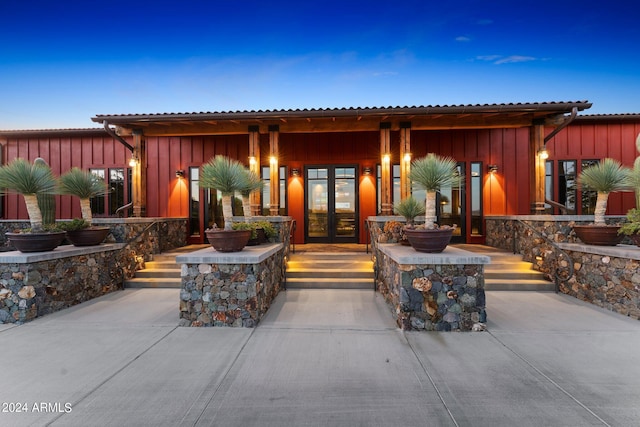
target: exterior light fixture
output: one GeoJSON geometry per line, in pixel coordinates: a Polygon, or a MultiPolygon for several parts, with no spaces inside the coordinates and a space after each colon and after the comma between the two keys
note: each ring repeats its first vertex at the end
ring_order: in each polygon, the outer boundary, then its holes
{"type": "Polygon", "coordinates": [[[388,154],[384,154],[382,158],[383,162],[387,164],[390,163],[390,155],[388,154]]]}
{"type": "Polygon", "coordinates": [[[404,157],[404,161],[408,163],[409,162],[411,162],[412,155],[410,154],[412,153],[405,153],[404,157]]]}
{"type": "Polygon", "coordinates": [[[176,170],[175,175],[178,178],[183,178],[184,176],[184,172],[185,174],[184,170],[176,170]]]}
{"type": "Polygon", "coordinates": [[[489,173],[494,173],[498,171],[498,165],[493,164],[489,164],[491,165],[488,165],[488,169],[489,173]]]}
{"type": "Polygon", "coordinates": [[[294,177],[299,177],[300,175],[300,170],[297,168],[292,168],[291,171],[291,176],[294,177]]]}
{"type": "Polygon", "coordinates": [[[136,156],[134,155],[132,155],[131,159],[129,161],[129,165],[130,167],[134,167],[138,164],[138,160],[136,156]]]}
{"type": "Polygon", "coordinates": [[[547,150],[543,148],[538,153],[538,157],[539,155],[540,159],[545,160],[549,158],[549,154],[547,150]]]}
{"type": "Polygon", "coordinates": [[[363,168],[363,175],[368,176],[370,176],[372,173],[372,168],[368,166],[367,166],[363,168]]]}
{"type": "Polygon", "coordinates": [[[278,161],[276,157],[275,156],[271,156],[270,159],[270,164],[274,166],[278,164],[278,161]]]}
{"type": "Polygon", "coordinates": [[[249,162],[251,166],[255,165],[257,162],[256,157],[252,156],[249,157],[249,162]]]}

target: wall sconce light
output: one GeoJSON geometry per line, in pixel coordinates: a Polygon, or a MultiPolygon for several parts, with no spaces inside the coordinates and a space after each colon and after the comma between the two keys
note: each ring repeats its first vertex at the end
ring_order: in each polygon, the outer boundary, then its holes
{"type": "Polygon", "coordinates": [[[493,164],[489,164],[491,165],[488,165],[488,172],[491,173],[496,173],[498,170],[498,165],[493,164]]]}
{"type": "Polygon", "coordinates": [[[382,158],[383,162],[387,164],[390,163],[390,155],[388,154],[384,154],[382,158]]]}
{"type": "Polygon", "coordinates": [[[363,168],[363,175],[368,176],[370,176],[372,173],[372,168],[368,166],[367,166],[363,168]]]}
{"type": "Polygon", "coordinates": [[[291,171],[291,176],[294,177],[299,177],[300,175],[300,170],[297,168],[292,168],[291,171]]]}
{"type": "Polygon", "coordinates": [[[270,165],[275,166],[277,166],[278,162],[277,158],[275,156],[271,156],[270,159],[270,165]]]}
{"type": "Polygon", "coordinates": [[[548,151],[544,148],[538,152],[538,157],[539,155],[540,159],[544,160],[548,159],[549,155],[548,151]]]}
{"type": "Polygon", "coordinates": [[[183,178],[184,176],[184,172],[185,174],[184,170],[176,170],[175,174],[176,178],[183,178]]]}
{"type": "Polygon", "coordinates": [[[404,157],[404,161],[408,163],[411,162],[412,154],[410,153],[405,153],[404,157]]]}
{"type": "Polygon", "coordinates": [[[138,160],[136,156],[133,153],[132,156],[129,161],[129,165],[130,167],[134,167],[138,164],[138,160]]]}
{"type": "Polygon", "coordinates": [[[256,157],[254,156],[250,156],[249,158],[249,162],[250,166],[252,166],[256,164],[257,162],[256,157]]]}

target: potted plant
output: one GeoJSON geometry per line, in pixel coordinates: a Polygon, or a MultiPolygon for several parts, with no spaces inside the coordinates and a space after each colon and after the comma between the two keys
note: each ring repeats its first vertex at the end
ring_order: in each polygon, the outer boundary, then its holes
{"type": "Polygon", "coordinates": [[[461,178],[458,172],[457,163],[453,158],[439,156],[431,152],[427,156],[413,161],[411,166],[410,179],[419,186],[426,191],[425,214],[425,226],[418,226],[412,229],[407,228],[405,232],[412,247],[416,250],[422,252],[435,253],[442,252],[450,241],[455,227],[444,226],[440,227],[437,225],[436,206],[436,194],[442,187],[455,186],[460,183],[461,178]]]}
{"type": "Polygon", "coordinates": [[[93,197],[103,196],[108,194],[108,187],[104,179],[95,174],[77,167],[74,167],[59,177],[59,189],[61,194],[72,195],[79,198],[81,210],[82,220],[76,220],[69,223],[64,223],[60,226],[66,230],[68,240],[75,246],[88,246],[101,244],[110,231],[110,227],[97,227],[92,225],[92,214],[90,200],[93,197]]]}
{"type": "Polygon", "coordinates": [[[30,252],[49,251],[54,249],[61,244],[65,236],[64,231],[46,230],[43,226],[42,212],[37,199],[39,194],[55,194],[57,190],[56,185],[56,180],[50,168],[45,162],[32,164],[23,158],[18,158],[0,168],[0,187],[22,195],[24,199],[30,223],[30,229],[6,233],[7,238],[15,248],[22,252],[30,252]]]}
{"type": "MultiPolygon", "coordinates": [[[[405,228],[411,229],[415,228],[415,217],[425,214],[425,206],[412,196],[410,196],[397,203],[394,207],[395,212],[405,218],[405,228]]],[[[404,245],[409,245],[409,242],[406,237],[406,234],[403,229],[401,232],[400,243],[404,245]]]]}
{"type": "Polygon", "coordinates": [[[212,246],[217,250],[221,252],[234,252],[241,251],[247,243],[251,235],[251,230],[233,230],[232,198],[235,192],[241,190],[245,182],[246,172],[244,166],[238,162],[221,155],[217,155],[202,167],[199,185],[202,187],[215,189],[221,192],[224,223],[223,231],[215,226],[205,231],[207,238],[212,246]]]}
{"type": "Polygon", "coordinates": [[[586,244],[605,246],[616,246],[625,236],[618,234],[619,225],[607,225],[605,221],[605,214],[607,207],[608,197],[611,192],[629,190],[631,186],[631,171],[614,159],[606,158],[597,164],[585,168],[578,176],[578,185],[582,188],[598,192],[594,214],[594,223],[587,225],[574,225],[573,229],[577,236],[586,244]]]}
{"type": "Polygon", "coordinates": [[[640,246],[640,209],[634,208],[628,211],[626,215],[627,222],[623,223],[618,230],[618,234],[629,236],[630,239],[638,246],[640,246]]]}

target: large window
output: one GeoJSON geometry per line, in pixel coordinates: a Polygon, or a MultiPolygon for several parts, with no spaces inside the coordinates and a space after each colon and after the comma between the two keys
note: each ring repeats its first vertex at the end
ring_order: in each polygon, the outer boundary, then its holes
{"type": "MultiPolygon", "coordinates": [[[[553,168],[553,161],[547,160],[545,164],[545,196],[546,200],[554,200],[554,194],[553,189],[554,185],[553,178],[554,173],[553,168]]],[[[545,213],[550,214],[554,214],[554,208],[546,203],[545,204],[545,213]]]]}
{"type": "MultiPolygon", "coordinates": [[[[581,192],[581,215],[590,215],[594,214],[597,197],[597,192],[583,189],[581,192]]],[[[598,164],[600,162],[597,160],[581,160],[581,171],[588,167],[598,164]]]]}
{"type": "Polygon", "coordinates": [[[575,212],[576,208],[576,160],[562,160],[558,162],[558,191],[557,202],[564,205],[569,210],[575,212]]]}
{"type": "Polygon", "coordinates": [[[471,210],[471,234],[481,235],[483,233],[482,220],[482,162],[472,162],[471,165],[470,190],[471,210]]]}
{"type": "Polygon", "coordinates": [[[111,168],[109,171],[109,179],[108,183],[110,192],[109,197],[109,214],[115,214],[116,210],[126,204],[125,199],[125,168],[111,168]]]}
{"type": "MultiPolygon", "coordinates": [[[[106,215],[106,205],[105,196],[98,196],[90,199],[90,204],[91,210],[94,215],[106,215]]],[[[105,169],[89,169],[90,173],[91,173],[105,180],[105,169]]]]}
{"type": "MultiPolygon", "coordinates": [[[[270,197],[271,191],[270,168],[269,166],[262,166],[262,173],[263,186],[262,195],[262,209],[263,215],[271,215],[270,210],[270,197]]],[[[279,215],[287,215],[286,196],[287,170],[287,166],[279,166],[279,188],[280,192],[279,205],[279,215]]]]}

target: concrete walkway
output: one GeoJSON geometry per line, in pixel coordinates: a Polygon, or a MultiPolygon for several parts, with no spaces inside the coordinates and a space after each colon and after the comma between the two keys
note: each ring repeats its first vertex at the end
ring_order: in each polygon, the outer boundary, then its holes
{"type": "Polygon", "coordinates": [[[291,290],[281,293],[260,326],[254,329],[178,328],[178,289],[131,289],[112,294],[20,326],[0,324],[0,353],[3,367],[0,377],[0,426],[320,426],[640,426],[640,322],[554,293],[512,292],[488,292],[488,331],[467,333],[403,332],[396,328],[388,308],[379,295],[367,290],[291,290]]]}

